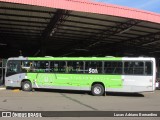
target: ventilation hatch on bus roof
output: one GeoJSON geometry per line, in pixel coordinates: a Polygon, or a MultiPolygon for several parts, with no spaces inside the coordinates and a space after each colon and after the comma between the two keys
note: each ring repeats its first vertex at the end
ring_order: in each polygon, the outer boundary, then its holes
{"type": "Polygon", "coordinates": [[[107,57],[115,57],[113,56],[104,56],[107,57]]]}

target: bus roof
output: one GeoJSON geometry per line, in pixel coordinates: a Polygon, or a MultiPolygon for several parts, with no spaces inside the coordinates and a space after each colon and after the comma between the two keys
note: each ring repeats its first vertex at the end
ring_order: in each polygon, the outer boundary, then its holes
{"type": "Polygon", "coordinates": [[[150,57],[117,57],[107,56],[109,57],[105,56],[107,57],[14,57],[7,59],[10,60],[114,60],[112,61],[116,60],[114,61],[118,60],[116,61],[121,60],[153,60],[156,58],[150,57]]]}

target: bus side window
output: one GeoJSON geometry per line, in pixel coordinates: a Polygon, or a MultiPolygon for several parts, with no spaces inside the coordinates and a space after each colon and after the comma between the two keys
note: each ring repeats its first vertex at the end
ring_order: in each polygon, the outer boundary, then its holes
{"type": "Polygon", "coordinates": [[[31,67],[32,63],[33,62],[29,61],[24,60],[26,61],[21,61],[21,72],[25,72],[23,73],[27,72],[30,72],[31,67]]]}
{"type": "Polygon", "coordinates": [[[106,74],[122,74],[122,63],[120,60],[119,62],[113,61],[109,61],[105,62],[104,66],[104,70],[106,74]]]}
{"type": "Polygon", "coordinates": [[[50,72],[55,73],[65,73],[66,71],[66,62],[64,61],[51,61],[50,64],[50,72]]]}
{"type": "Polygon", "coordinates": [[[59,63],[58,72],[61,73],[65,73],[66,71],[66,62],[64,61],[60,61],[59,63]]]}
{"type": "Polygon", "coordinates": [[[127,75],[144,75],[144,62],[138,61],[125,61],[124,64],[124,73],[127,75]]]}
{"type": "Polygon", "coordinates": [[[81,62],[81,65],[78,61],[77,64],[75,68],[75,71],[78,73],[83,73],[83,62],[81,62]]]}
{"type": "Polygon", "coordinates": [[[84,69],[83,71],[83,61],[68,61],[67,64],[67,70],[68,68],[67,73],[72,73],[76,74],[79,73],[83,73],[84,69]]]}
{"type": "Polygon", "coordinates": [[[151,75],[152,73],[152,63],[150,62],[145,62],[145,74],[147,75],[151,75]]]}
{"type": "Polygon", "coordinates": [[[144,74],[144,62],[135,62],[133,73],[134,71],[134,74],[139,75],[139,74],[142,75],[144,74]]]}

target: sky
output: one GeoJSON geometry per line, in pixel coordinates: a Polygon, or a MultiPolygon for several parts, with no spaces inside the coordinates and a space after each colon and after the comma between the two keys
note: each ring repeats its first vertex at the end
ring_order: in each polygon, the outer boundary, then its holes
{"type": "Polygon", "coordinates": [[[95,1],[101,2],[114,4],[118,5],[125,6],[133,8],[136,8],[149,11],[153,12],[160,13],[160,0],[92,0],[95,1]]]}

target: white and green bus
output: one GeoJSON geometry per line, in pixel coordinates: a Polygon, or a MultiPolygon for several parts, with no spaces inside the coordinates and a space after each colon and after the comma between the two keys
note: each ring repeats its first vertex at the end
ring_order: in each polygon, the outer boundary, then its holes
{"type": "Polygon", "coordinates": [[[155,90],[156,68],[155,58],[143,57],[137,57],[133,58],[129,57],[17,57],[13,58],[8,58],[7,65],[5,75],[5,85],[8,87],[21,87],[25,91],[30,91],[34,88],[60,89],[69,90],[78,90],[91,91],[93,95],[99,96],[103,94],[108,91],[113,92],[126,92],[133,93],[146,92],[150,92],[155,90]]]}

